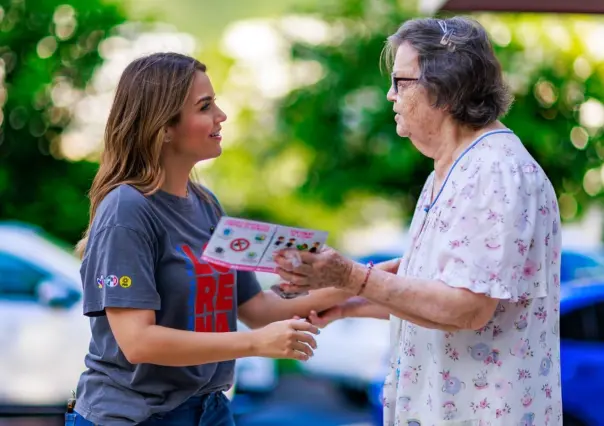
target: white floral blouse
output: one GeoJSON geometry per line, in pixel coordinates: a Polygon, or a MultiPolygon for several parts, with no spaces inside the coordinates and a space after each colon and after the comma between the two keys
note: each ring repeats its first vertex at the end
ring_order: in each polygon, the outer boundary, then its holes
{"type": "Polygon", "coordinates": [[[390,371],[384,387],[385,426],[511,426],[562,426],[559,350],[559,302],[561,237],[559,213],[555,192],[547,177],[516,136],[509,129],[488,132],[475,141],[455,162],[439,193],[433,198],[433,173],[428,178],[417,205],[410,229],[411,238],[399,270],[399,275],[439,280],[452,287],[468,289],[501,300],[493,317],[483,328],[475,331],[467,330],[452,333],[424,328],[395,317],[391,318],[392,355],[390,371]]]}

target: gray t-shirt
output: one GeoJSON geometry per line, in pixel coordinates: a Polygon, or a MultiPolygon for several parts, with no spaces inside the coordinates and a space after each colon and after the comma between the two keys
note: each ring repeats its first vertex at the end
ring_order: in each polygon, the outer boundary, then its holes
{"type": "Polygon", "coordinates": [[[88,368],[82,375],[78,386],[76,411],[93,423],[104,425],[131,425],[139,423],[154,414],[172,410],[193,396],[229,389],[233,382],[234,361],[183,367],[169,367],[150,364],[130,364],[120,349],[111,330],[104,310],[108,307],[147,309],[156,311],[156,324],[166,327],[199,332],[223,332],[236,330],[237,307],[261,292],[254,273],[237,271],[210,265],[200,259],[201,253],[222,213],[219,205],[203,200],[192,186],[186,199],[160,191],[147,198],[131,186],[121,185],[107,195],[100,205],[95,216],[81,269],[84,297],[84,314],[90,317],[92,336],[88,354],[84,360],[88,368]]]}

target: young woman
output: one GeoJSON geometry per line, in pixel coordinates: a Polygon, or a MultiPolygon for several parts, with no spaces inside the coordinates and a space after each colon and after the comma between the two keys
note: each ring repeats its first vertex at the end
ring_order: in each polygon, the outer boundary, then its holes
{"type": "Polygon", "coordinates": [[[204,65],[192,58],[174,53],[159,53],[136,60],[126,68],[119,83],[106,128],[104,153],[90,192],[91,206],[90,225],[78,248],[83,257],[81,272],[84,292],[84,314],[91,317],[92,340],[85,360],[87,368],[78,384],[75,412],[66,414],[66,425],[134,425],[225,426],[234,424],[228,401],[223,392],[233,384],[234,359],[251,356],[307,360],[313,353],[317,328],[305,321],[291,318],[308,316],[311,310],[323,310],[343,301],[343,293],[337,290],[321,290],[300,298],[285,300],[270,292],[262,292],[253,273],[236,271],[202,262],[200,255],[222,213],[218,200],[206,189],[191,182],[189,176],[195,163],[221,155],[221,125],[227,117],[215,102],[215,94],[204,65]],[[248,332],[236,332],[237,317],[254,330],[248,332]]]}

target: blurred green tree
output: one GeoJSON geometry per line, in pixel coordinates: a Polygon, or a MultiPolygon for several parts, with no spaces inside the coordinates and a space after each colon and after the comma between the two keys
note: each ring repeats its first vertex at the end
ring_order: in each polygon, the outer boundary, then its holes
{"type": "MultiPolygon", "coordinates": [[[[272,145],[269,151],[273,157],[297,147],[312,151],[303,183],[297,191],[303,197],[318,198],[328,206],[340,206],[350,194],[367,193],[385,197],[409,213],[433,164],[407,141],[396,136],[391,104],[385,98],[389,85],[389,70],[380,71],[379,60],[386,37],[414,14],[403,11],[398,0],[332,0],[321,4],[320,9],[306,9],[301,12],[328,22],[334,36],[321,44],[311,44],[296,40],[291,47],[291,60],[319,63],[323,76],[318,83],[294,90],[277,103],[277,132],[274,140],[288,141],[272,145]]],[[[514,14],[483,14],[475,17],[492,33],[494,45],[516,99],[511,111],[503,121],[515,131],[546,171],[558,192],[563,219],[570,220],[579,216],[591,202],[601,199],[604,141],[602,134],[604,120],[604,55],[596,46],[601,36],[601,18],[514,14]]]]}
{"type": "Polygon", "coordinates": [[[59,136],[69,123],[72,115],[69,104],[86,86],[96,67],[102,60],[98,50],[99,43],[109,35],[112,28],[126,20],[120,8],[100,0],[0,0],[0,103],[2,107],[0,137],[0,219],[17,220],[37,224],[52,234],[74,243],[87,225],[88,202],[85,196],[98,165],[91,162],[70,162],[62,156],[59,136]]]}

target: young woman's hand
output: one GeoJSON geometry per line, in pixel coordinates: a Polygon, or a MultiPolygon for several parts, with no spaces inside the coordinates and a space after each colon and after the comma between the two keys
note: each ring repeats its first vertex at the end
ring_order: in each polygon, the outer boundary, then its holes
{"type": "MultiPolygon", "coordinates": [[[[362,297],[352,297],[343,302],[321,312],[312,311],[308,317],[308,321],[312,324],[320,328],[324,328],[325,327],[334,321],[349,317],[361,317],[365,316],[370,317],[374,317],[367,309],[372,304],[362,297]]],[[[387,319],[388,318],[387,314],[385,314],[387,319]]]]}
{"type": "Polygon", "coordinates": [[[318,328],[314,325],[302,319],[291,319],[272,323],[260,329],[252,331],[253,335],[252,337],[254,352],[257,356],[272,358],[285,358],[306,361],[313,355],[313,351],[317,346],[316,342],[312,334],[319,334],[318,328]]]}
{"type": "Polygon", "coordinates": [[[338,320],[343,318],[343,305],[340,304],[328,309],[318,313],[315,311],[311,311],[308,320],[310,323],[320,328],[323,328],[334,321],[338,320]]]}

